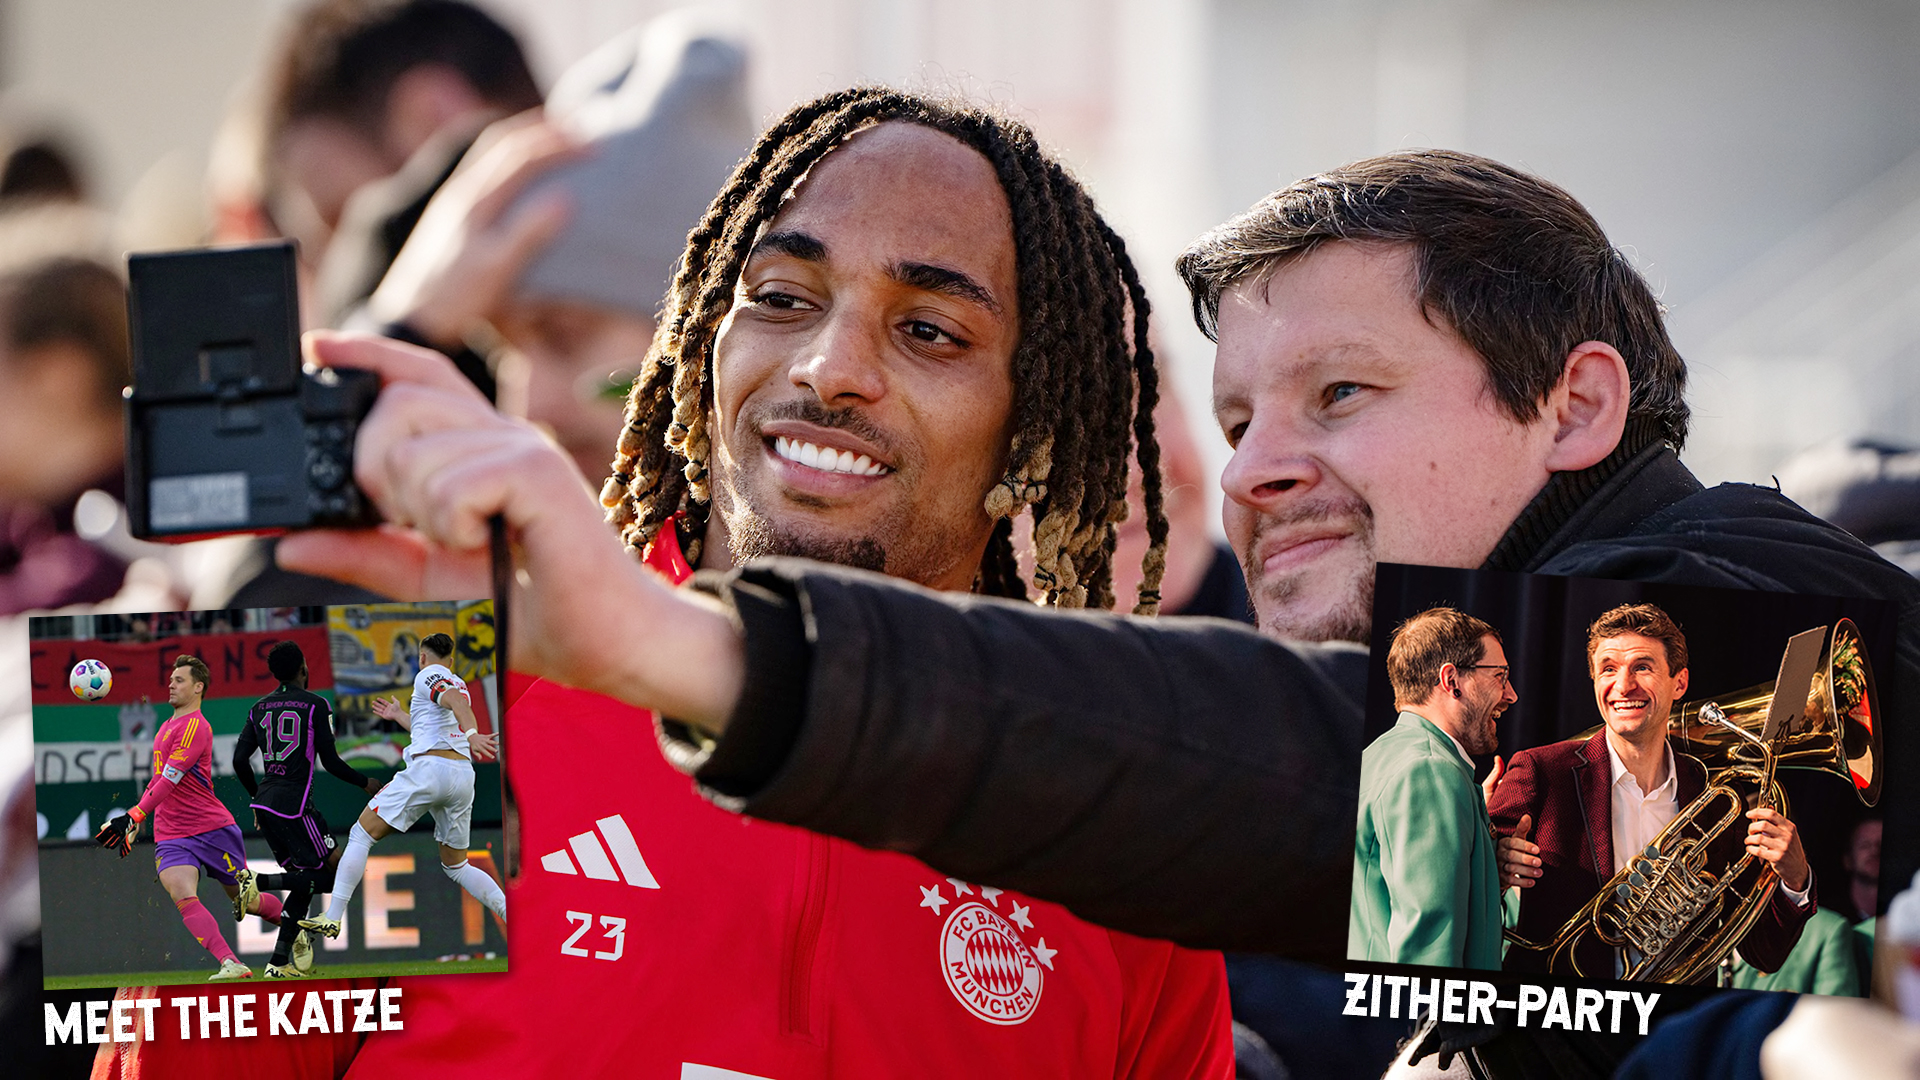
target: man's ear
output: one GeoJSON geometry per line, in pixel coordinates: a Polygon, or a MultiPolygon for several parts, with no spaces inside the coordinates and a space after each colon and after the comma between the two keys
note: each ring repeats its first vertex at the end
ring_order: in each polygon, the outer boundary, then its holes
{"type": "Polygon", "coordinates": [[[1545,463],[1550,472],[1575,471],[1591,467],[1606,458],[1618,446],[1626,422],[1631,386],[1625,361],[1615,348],[1600,341],[1585,341],[1569,352],[1562,381],[1549,393],[1543,409],[1555,426],[1554,444],[1545,463]]]}
{"type": "Polygon", "coordinates": [[[1689,670],[1682,668],[1675,676],[1675,683],[1674,696],[1676,701],[1683,700],[1689,683],[1689,670]]]}

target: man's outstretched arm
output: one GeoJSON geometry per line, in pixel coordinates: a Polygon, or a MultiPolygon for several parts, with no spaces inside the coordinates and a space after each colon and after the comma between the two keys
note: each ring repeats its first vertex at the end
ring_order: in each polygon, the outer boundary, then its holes
{"type": "Polygon", "coordinates": [[[746,813],[913,855],[944,872],[1061,902],[1091,922],[1195,946],[1266,951],[1333,964],[1345,956],[1365,653],[1354,646],[1282,646],[1238,625],[1210,620],[1156,621],[1043,611],[1029,604],[938,594],[866,573],[794,560],[769,560],[728,576],[717,586],[743,630],[747,692],[717,742],[690,724],[663,722],[663,748],[718,801],[746,813]]]}
{"type": "Polygon", "coordinates": [[[370,711],[381,718],[393,722],[403,730],[411,732],[411,717],[407,707],[394,699],[375,697],[370,702],[370,711]]]}

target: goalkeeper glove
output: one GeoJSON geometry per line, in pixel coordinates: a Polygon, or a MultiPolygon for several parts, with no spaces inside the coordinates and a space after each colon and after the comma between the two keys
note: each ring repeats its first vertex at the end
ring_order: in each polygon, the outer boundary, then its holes
{"type": "Polygon", "coordinates": [[[122,859],[129,854],[133,843],[138,834],[140,826],[146,815],[143,811],[136,807],[127,813],[115,816],[102,826],[95,836],[96,842],[104,848],[116,851],[122,859]]]}

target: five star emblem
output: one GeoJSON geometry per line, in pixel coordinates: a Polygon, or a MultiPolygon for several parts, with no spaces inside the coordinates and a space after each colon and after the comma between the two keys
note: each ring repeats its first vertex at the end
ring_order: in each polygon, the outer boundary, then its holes
{"type": "MultiPolygon", "coordinates": [[[[936,915],[941,915],[943,907],[955,901],[947,899],[937,886],[919,886],[922,896],[919,907],[932,909],[936,915]]],[[[1007,919],[1023,931],[1031,931],[1034,926],[1030,916],[1030,906],[1012,902],[1012,909],[1007,919]]],[[[1053,960],[1059,951],[1048,947],[1043,936],[1031,949],[1038,962],[1050,971],[1054,968],[1053,960]]],[[[981,898],[996,907],[1003,890],[982,886],[977,893],[981,898]]],[[[953,887],[956,897],[974,894],[973,886],[957,878],[946,878],[953,887]]]]}

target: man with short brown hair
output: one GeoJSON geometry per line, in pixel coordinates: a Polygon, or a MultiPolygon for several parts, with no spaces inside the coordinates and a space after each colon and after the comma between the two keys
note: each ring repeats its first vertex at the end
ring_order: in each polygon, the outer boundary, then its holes
{"type": "Polygon", "coordinates": [[[1516,700],[1500,635],[1485,622],[1452,608],[1437,607],[1412,617],[1394,631],[1386,662],[1400,716],[1395,725],[1363,751],[1348,944],[1350,959],[1492,970],[1500,967],[1501,903],[1491,829],[1471,755],[1491,753],[1497,748],[1496,719],[1516,700]]]}
{"type": "Polygon", "coordinates": [[[1607,639],[1633,634],[1660,643],[1669,671],[1684,672],[1688,669],[1688,651],[1685,636],[1676,622],[1663,609],[1651,604],[1642,603],[1620,605],[1604,613],[1591,624],[1588,631],[1586,646],[1590,675],[1597,654],[1607,639]]]}
{"type": "MultiPolygon", "coordinates": [[[[1499,833],[1500,881],[1522,889],[1516,933],[1531,942],[1550,942],[1566,922],[1706,788],[1706,769],[1697,759],[1671,750],[1667,716],[1689,687],[1684,633],[1662,609],[1650,604],[1630,604],[1603,613],[1590,627],[1586,655],[1604,728],[1588,739],[1563,741],[1516,752],[1490,798],[1490,814],[1499,833]]],[[[1814,909],[1812,876],[1795,827],[1779,810],[1763,807],[1748,811],[1747,850],[1779,871],[1779,887],[1760,920],[1740,942],[1741,957],[1764,973],[1779,969],[1814,909]]],[[[1596,938],[1577,948],[1572,962],[1588,978],[1616,978],[1624,968],[1596,938]]],[[[1517,947],[1508,951],[1506,965],[1511,970],[1545,970],[1545,955],[1517,947]]]]}
{"type": "Polygon", "coordinates": [[[1214,378],[1215,414],[1235,452],[1223,478],[1227,534],[1240,553],[1262,625],[1296,637],[1365,640],[1375,561],[1536,570],[1580,509],[1612,481],[1659,469],[1677,491],[1685,472],[1675,456],[1688,430],[1684,367],[1661,323],[1659,301],[1586,210],[1561,187],[1488,159],[1449,151],[1413,151],[1364,160],[1294,183],[1196,241],[1178,261],[1201,327],[1219,342],[1214,378]]]}

